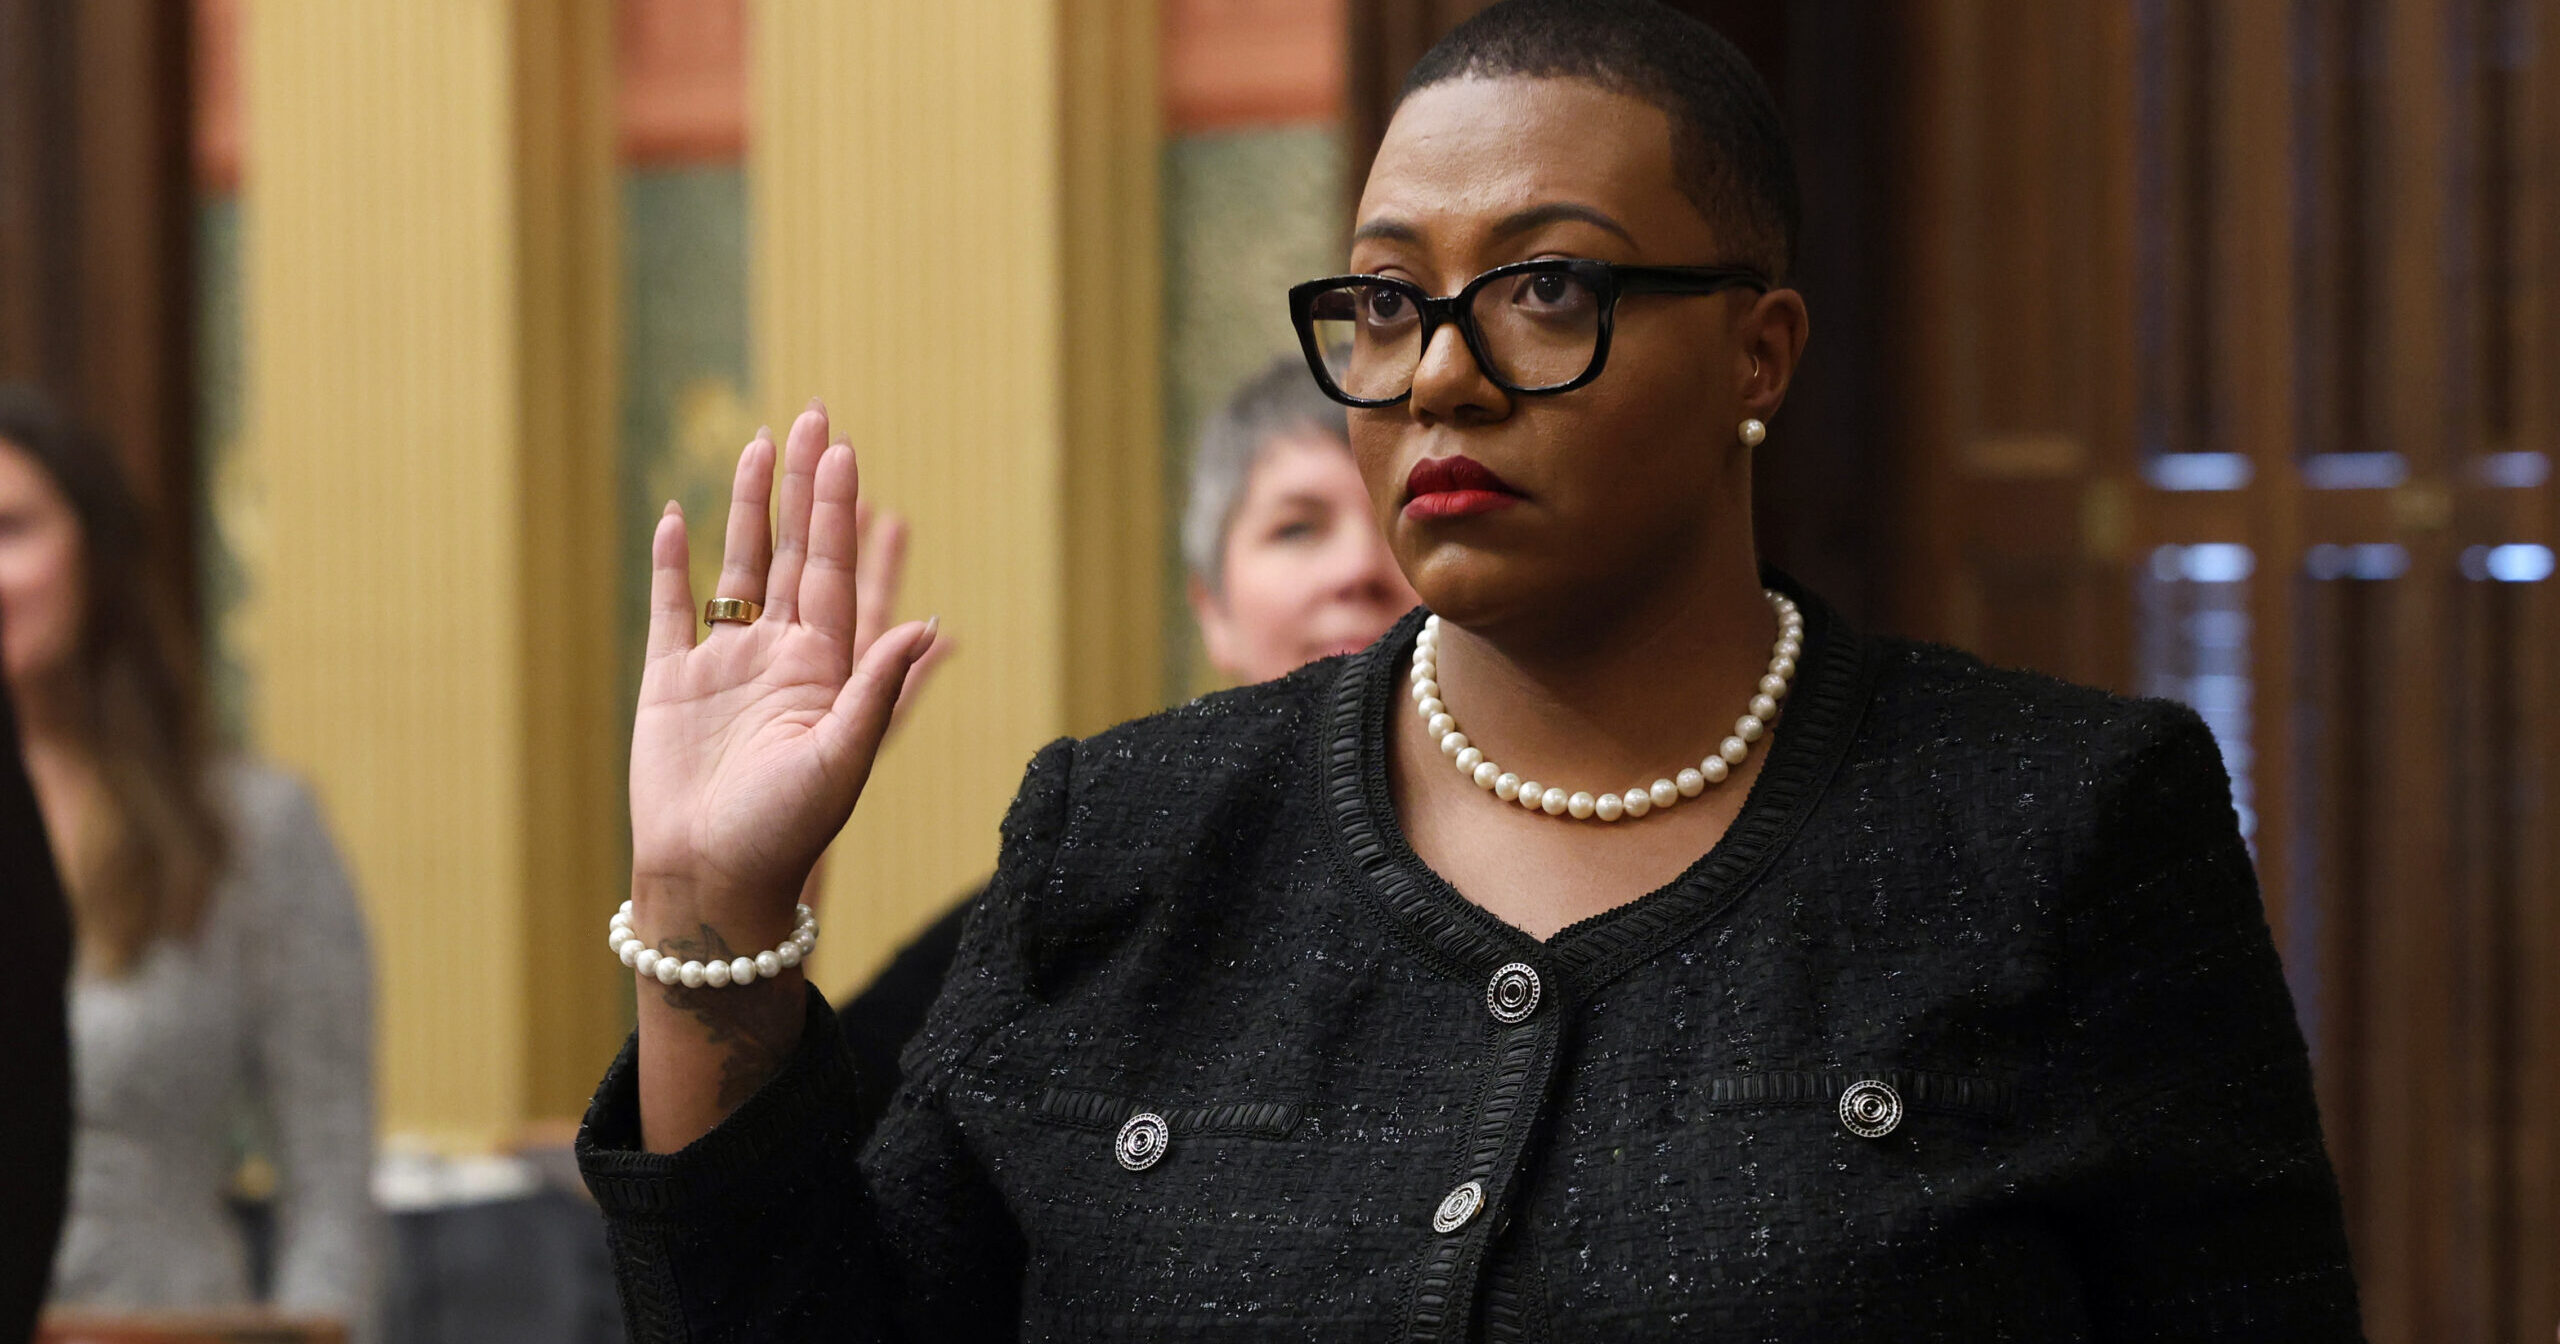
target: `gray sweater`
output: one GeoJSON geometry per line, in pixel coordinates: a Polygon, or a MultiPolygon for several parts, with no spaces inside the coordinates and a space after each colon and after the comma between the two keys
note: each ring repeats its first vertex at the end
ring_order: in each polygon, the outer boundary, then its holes
{"type": "Polygon", "coordinates": [[[69,1220],[55,1265],[52,1299],[59,1304],[125,1308],[196,1308],[251,1301],[245,1242],[220,1198],[234,1161],[231,1136],[244,1101],[271,1136],[279,1175],[273,1305],[350,1319],[358,1344],[375,1337],[376,1289],[384,1237],[367,1183],[372,1153],[371,984],[364,926],[344,867],[310,796],[287,775],[235,762],[221,770],[221,792],[232,817],[236,857],[191,944],[163,939],[120,978],[80,973],[70,993],[76,1112],[69,1220]]]}

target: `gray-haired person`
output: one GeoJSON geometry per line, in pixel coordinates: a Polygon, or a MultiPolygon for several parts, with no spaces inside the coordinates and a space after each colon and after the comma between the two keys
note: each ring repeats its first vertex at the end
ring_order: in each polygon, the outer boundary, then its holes
{"type": "MultiPolygon", "coordinates": [[[[1383,539],[1348,444],[1344,409],[1318,389],[1301,358],[1294,354],[1274,361],[1236,389],[1196,438],[1181,535],[1191,602],[1211,664],[1237,682],[1269,681],[1318,658],[1366,647],[1417,602],[1383,539]]],[[[896,1090],[899,1053],[924,1020],[957,947],[968,900],[963,900],[904,947],[869,985],[840,1008],[840,1020],[863,1086],[856,1091],[865,1133],[896,1090]]]]}
{"type": "Polygon", "coordinates": [[[1324,394],[1295,355],[1274,362],[1240,387],[1204,427],[1196,446],[1182,535],[1191,604],[1212,665],[1245,684],[1274,679],[1316,659],[1365,647],[1418,601],[1387,547],[1348,446],[1344,409],[1324,394]]]}

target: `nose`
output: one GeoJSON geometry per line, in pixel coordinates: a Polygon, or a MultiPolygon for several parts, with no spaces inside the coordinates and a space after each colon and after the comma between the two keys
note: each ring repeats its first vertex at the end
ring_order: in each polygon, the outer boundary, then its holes
{"type": "Polygon", "coordinates": [[[1448,322],[1434,332],[1416,368],[1408,408],[1414,419],[1425,424],[1443,423],[1470,424],[1496,422],[1508,416],[1512,399],[1489,379],[1455,322],[1448,322]]]}

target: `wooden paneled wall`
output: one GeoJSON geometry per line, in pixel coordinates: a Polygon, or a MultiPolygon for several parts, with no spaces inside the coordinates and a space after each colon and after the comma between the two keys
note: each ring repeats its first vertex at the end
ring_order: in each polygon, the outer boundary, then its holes
{"type": "Polygon", "coordinates": [[[244,8],[246,468],[259,501],[257,535],[233,539],[250,574],[248,633],[254,742],[316,783],[367,902],[379,1002],[381,1108],[386,1129],[460,1148],[503,1144],[530,1118],[576,1114],[624,1027],[619,968],[598,951],[597,928],[621,897],[624,856],[610,564],[614,220],[611,170],[610,10],[603,0],[458,0],[428,6],[253,4],[244,8]]]}
{"type": "MultiPolygon", "coordinates": [[[[188,155],[190,12],[186,6],[146,0],[0,0],[0,380],[37,385],[118,448],[137,493],[155,512],[164,558],[180,566],[192,559],[194,459],[193,203],[188,155]]],[[[167,576],[184,584],[183,568],[167,576]]]]}
{"type": "Polygon", "coordinates": [[[2560,13],[2536,0],[2141,0],[2061,7],[2029,0],[1919,0],[1913,59],[1902,350],[1913,518],[1901,606],[1913,628],[2086,681],[2159,688],[2136,649],[2241,652],[2232,674],[2190,679],[2233,731],[2224,753],[2247,782],[2261,879],[2312,1046],[2325,1123],[2344,1188],[2372,1339],[2386,1343],[2544,1339],[2560,1319],[2560,853],[2559,736],[2550,704],[2560,633],[2550,549],[2560,542],[2560,335],[2552,298],[2560,273],[2560,13]],[[2138,588],[2229,588],[2228,606],[2171,601],[2135,608],[2138,588]]]}
{"type": "Polygon", "coordinates": [[[957,653],[897,730],[850,828],[830,854],[827,927],[814,975],[830,991],[861,982],[915,928],[982,881],[996,859],[998,823],[1031,754],[1052,736],[1089,732],[1162,705],[1161,482],[1157,333],[1161,321],[1155,6],[1148,0],[957,0],[936,4],[761,0],[750,12],[752,340],[756,385],[777,429],[817,394],[860,453],[864,491],[913,519],[907,614],[940,613],[957,653]]]}

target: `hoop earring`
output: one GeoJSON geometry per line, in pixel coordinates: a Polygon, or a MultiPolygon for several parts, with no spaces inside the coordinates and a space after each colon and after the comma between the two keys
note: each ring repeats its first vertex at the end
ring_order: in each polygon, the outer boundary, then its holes
{"type": "Polygon", "coordinates": [[[1738,439],[1746,449],[1757,448],[1766,438],[1767,428],[1764,422],[1756,418],[1742,420],[1738,432],[1738,439]]]}

